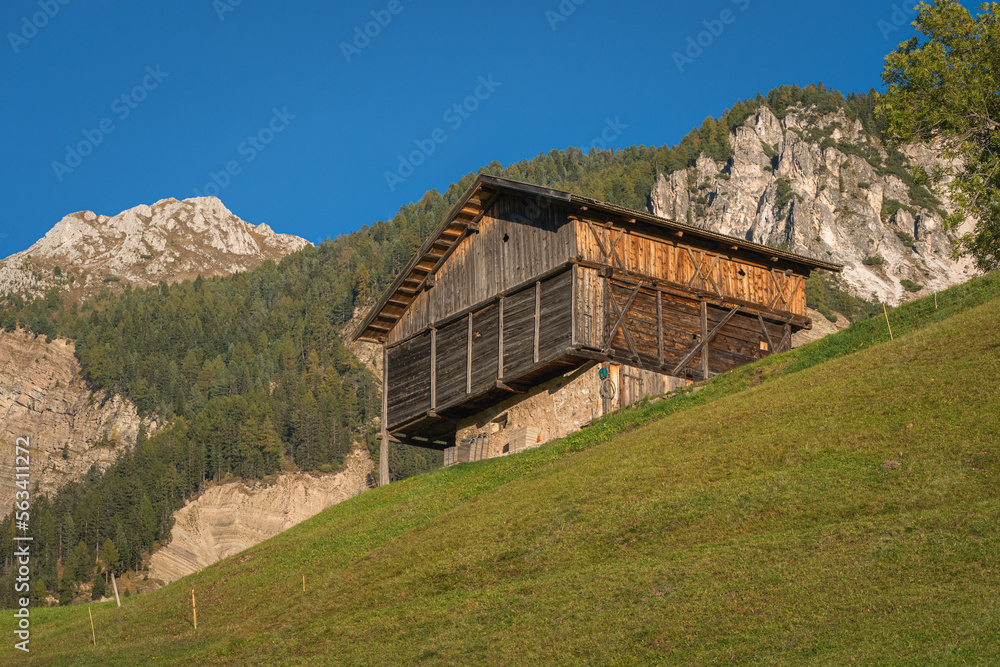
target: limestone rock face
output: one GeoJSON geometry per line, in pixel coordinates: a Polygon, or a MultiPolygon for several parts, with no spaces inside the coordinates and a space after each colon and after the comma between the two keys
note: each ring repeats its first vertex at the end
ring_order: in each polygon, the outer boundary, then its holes
{"type": "Polygon", "coordinates": [[[0,261],[0,293],[39,295],[54,286],[81,301],[105,288],[122,289],[127,282],[140,287],[195,278],[199,275],[210,277],[255,269],[267,260],[277,261],[289,253],[310,245],[305,239],[290,235],[277,234],[266,224],[252,225],[235,216],[216,197],[202,197],[184,200],[164,199],[150,206],[141,205],[110,217],[84,211],[66,216],[32,247],[0,261]]]}
{"type": "MultiPolygon", "coordinates": [[[[886,159],[890,153],[856,121],[851,121],[842,110],[824,115],[799,107],[780,120],[765,106],[729,136],[735,155],[725,164],[703,157],[691,168],[658,177],[650,197],[653,214],[827,261],[845,264],[841,283],[856,296],[896,304],[915,295],[901,285],[905,279],[924,287],[915,297],[963,282],[976,273],[969,259],[953,260],[950,256],[956,238],[975,226],[972,219],[950,232],[943,231],[943,216],[954,209],[946,197],[938,207],[914,200],[915,191],[888,168],[877,169],[861,154],[867,151],[886,159]],[[874,257],[882,258],[882,265],[873,264],[874,257]]],[[[917,164],[929,172],[942,163],[938,153],[927,146],[908,146],[903,149],[908,169],[917,164]]]]}
{"type": "Polygon", "coordinates": [[[345,458],[345,469],[340,473],[328,475],[292,473],[279,475],[275,484],[231,482],[212,487],[174,514],[174,523],[169,544],[152,555],[149,570],[150,579],[167,584],[259,543],[315,515],[329,507],[366,491],[368,475],[375,470],[367,450],[360,449],[345,458]]]}
{"type": "MultiPolygon", "coordinates": [[[[119,396],[92,395],[80,376],[80,367],[71,341],[59,338],[47,344],[44,339],[23,331],[0,332],[0,499],[1,515],[9,511],[15,492],[15,444],[18,438],[27,438],[30,450],[29,479],[31,489],[37,481],[41,492],[52,493],[68,481],[84,476],[94,463],[106,468],[114,459],[121,447],[133,445],[141,422],[134,405],[119,396]]],[[[157,429],[155,422],[146,424],[151,433],[157,429]]]]}

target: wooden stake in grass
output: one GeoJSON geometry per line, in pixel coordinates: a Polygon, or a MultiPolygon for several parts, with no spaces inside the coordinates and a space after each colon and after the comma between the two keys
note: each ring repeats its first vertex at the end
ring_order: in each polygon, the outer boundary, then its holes
{"type": "Polygon", "coordinates": [[[191,592],[192,596],[192,601],[193,621],[194,629],[197,630],[197,616],[196,605],[195,592],[193,588],[191,592]]]}
{"type": "Polygon", "coordinates": [[[302,579],[302,592],[305,593],[305,577],[303,574],[302,579]]]}
{"type": "Polygon", "coordinates": [[[883,304],[883,308],[889,331],[891,341],[895,341],[892,333],[891,324],[889,320],[886,307],[884,303],[883,304]]]}
{"type": "Polygon", "coordinates": [[[92,637],[94,646],[96,647],[96,634],[93,621],[91,608],[88,604],[88,614],[90,618],[90,622],[92,629],[92,637]]]}
{"type": "Polygon", "coordinates": [[[111,577],[115,598],[117,605],[117,607],[121,608],[121,603],[116,583],[114,574],[112,572],[111,577]]]}

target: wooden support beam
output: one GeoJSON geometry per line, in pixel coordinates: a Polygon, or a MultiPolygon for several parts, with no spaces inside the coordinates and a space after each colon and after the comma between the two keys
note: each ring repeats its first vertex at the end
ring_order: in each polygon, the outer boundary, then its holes
{"type": "Polygon", "coordinates": [[[533,357],[533,363],[538,363],[540,358],[539,352],[540,344],[540,327],[541,305],[541,281],[535,283],[535,298],[534,321],[533,357]]]}
{"type": "Polygon", "coordinates": [[[705,255],[705,251],[699,251],[701,261],[696,262],[693,254],[690,248],[686,246],[686,250],[694,266],[695,271],[688,283],[688,288],[692,287],[695,280],[700,278],[703,288],[707,290],[710,285],[718,296],[724,295],[714,280],[712,273],[719,258],[718,255],[714,255],[706,270],[705,255]]]}
{"type": "Polygon", "coordinates": [[[662,300],[662,290],[657,290],[656,304],[657,308],[657,331],[658,353],[658,363],[662,369],[664,362],[664,336],[663,323],[662,300]]]}
{"type": "Polygon", "coordinates": [[[784,326],[784,334],[782,339],[779,345],[779,351],[782,352],[787,351],[791,349],[791,329],[790,325],[786,323],[784,326]]]}
{"type": "Polygon", "coordinates": [[[701,357],[701,363],[703,379],[709,379],[709,346],[707,314],[707,303],[702,300],[700,308],[700,315],[701,335],[704,342],[702,346],[701,357]]]}
{"type": "Polygon", "coordinates": [[[601,236],[591,221],[586,221],[586,222],[593,235],[602,254],[603,259],[606,263],[610,263],[610,254],[606,248],[601,236]]]}
{"type": "Polygon", "coordinates": [[[379,486],[386,486],[389,482],[388,454],[389,444],[389,439],[387,427],[388,417],[389,366],[388,353],[387,348],[383,347],[383,374],[382,397],[381,422],[381,441],[379,459],[379,486]]]}
{"type": "Polygon", "coordinates": [[[472,394],[472,368],[473,362],[472,358],[473,346],[473,314],[470,312],[467,317],[468,324],[467,347],[467,389],[466,394],[472,394]]]}
{"type": "MultiPolygon", "coordinates": [[[[695,281],[700,275],[701,271],[701,261],[696,261],[690,247],[685,246],[685,249],[692,263],[694,270],[691,277],[685,286],[690,290],[692,288],[695,281]]],[[[701,255],[703,262],[704,255],[701,255]]]]}
{"type": "Polygon", "coordinates": [[[571,270],[571,300],[570,304],[571,318],[571,345],[576,345],[578,339],[577,332],[577,305],[578,301],[577,290],[578,268],[575,264],[571,270]]]}
{"type": "Polygon", "coordinates": [[[614,338],[620,328],[622,330],[628,346],[634,358],[638,359],[639,357],[630,333],[624,323],[626,316],[641,288],[641,285],[637,285],[632,291],[623,309],[619,306],[613,294],[609,294],[608,298],[618,314],[618,318],[614,326],[609,333],[605,343],[605,353],[610,352],[614,338]]]}
{"type": "Polygon", "coordinates": [[[433,419],[437,419],[453,423],[459,423],[461,420],[443,415],[439,413],[435,410],[428,410],[426,414],[427,417],[433,419]]]}
{"type": "MultiPolygon", "coordinates": [[[[625,269],[625,264],[617,252],[617,246],[625,231],[624,229],[620,229],[618,234],[615,238],[614,242],[610,246],[610,254],[617,260],[619,268],[625,269]]],[[[610,256],[608,259],[610,264],[610,256]]]]}
{"type": "MultiPolygon", "coordinates": [[[[712,331],[703,336],[703,340],[699,341],[673,370],[670,374],[675,376],[679,376],[682,370],[696,357],[703,347],[707,347],[709,343],[729,321],[729,320],[739,312],[740,308],[736,307],[727,313],[712,331]]],[[[707,329],[707,303],[703,301],[702,320],[702,330],[707,329]]]]}
{"type": "Polygon", "coordinates": [[[777,351],[771,338],[764,321],[762,315],[757,315],[758,319],[768,347],[768,353],[771,354],[775,353],[777,351]]]}
{"type": "Polygon", "coordinates": [[[499,331],[498,342],[498,359],[497,376],[498,380],[504,376],[504,308],[505,298],[501,296],[498,305],[498,327],[499,331]]]}
{"type": "Polygon", "coordinates": [[[436,338],[437,330],[432,328],[430,332],[431,339],[430,342],[431,346],[430,357],[430,407],[431,411],[436,410],[437,404],[437,375],[436,370],[437,342],[436,338]]]}
{"type": "Polygon", "coordinates": [[[503,382],[498,378],[495,383],[495,388],[517,394],[526,394],[527,391],[519,389],[514,388],[508,384],[503,382]]]}
{"type": "Polygon", "coordinates": [[[773,310],[779,301],[780,301],[786,310],[788,307],[788,301],[784,295],[784,287],[779,283],[775,274],[776,270],[772,269],[769,273],[772,282],[776,289],[776,293],[768,307],[773,310]]]}

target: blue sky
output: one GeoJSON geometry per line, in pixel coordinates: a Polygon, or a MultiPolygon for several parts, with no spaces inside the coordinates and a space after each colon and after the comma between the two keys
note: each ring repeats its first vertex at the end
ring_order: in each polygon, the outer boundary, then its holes
{"type": "Polygon", "coordinates": [[[3,134],[0,180],[0,257],[27,248],[66,214],[85,209],[108,215],[165,198],[215,194],[239,217],[318,242],[395,214],[399,207],[496,159],[504,165],[572,144],[588,149],[612,123],[613,146],[674,144],[708,115],[717,115],[735,101],[783,84],[822,82],[845,92],[879,88],[883,55],[912,34],[905,2],[858,0],[818,3],[784,0],[712,0],[705,2],[570,0],[451,3],[410,0],[319,2],[247,0],[175,0],[166,3],[113,0],[7,0],[0,9],[0,130],[3,134]]]}

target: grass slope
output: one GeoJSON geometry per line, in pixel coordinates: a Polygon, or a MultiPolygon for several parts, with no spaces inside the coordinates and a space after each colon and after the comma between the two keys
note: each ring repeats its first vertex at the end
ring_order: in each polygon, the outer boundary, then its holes
{"type": "MultiPolygon", "coordinates": [[[[109,604],[93,606],[98,646],[90,646],[90,625],[83,606],[32,611],[32,656],[16,656],[18,664],[129,665],[162,664],[734,664],[980,664],[1000,662],[1000,495],[997,482],[1000,471],[1000,301],[994,301],[889,342],[824,362],[850,346],[851,332],[719,377],[701,391],[617,415],[569,438],[521,455],[441,470],[364,494],[264,543],[155,593],[129,599],[120,610],[109,604]],[[190,589],[198,593],[198,631],[190,626],[190,589]]],[[[9,642],[0,649],[3,663],[15,658],[9,642]]]]}

